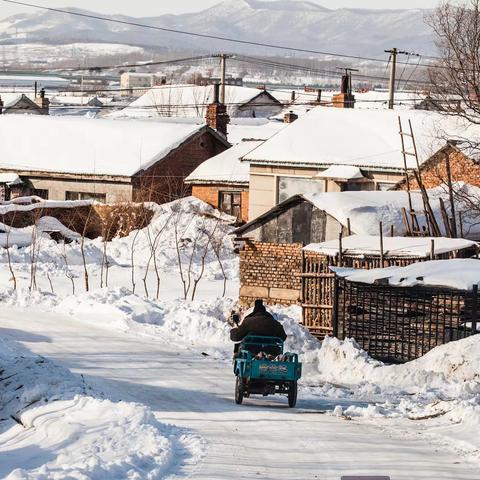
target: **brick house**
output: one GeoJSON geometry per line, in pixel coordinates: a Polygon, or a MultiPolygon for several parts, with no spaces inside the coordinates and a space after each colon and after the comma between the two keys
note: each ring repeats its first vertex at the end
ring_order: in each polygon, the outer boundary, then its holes
{"type": "Polygon", "coordinates": [[[63,200],[94,199],[109,203],[121,201],[138,201],[147,200],[162,203],[189,193],[191,188],[182,182],[199,164],[230,147],[225,137],[205,124],[187,123],[93,119],[74,117],[61,117],[18,115],[1,116],[0,117],[0,173],[16,174],[23,182],[23,194],[34,194],[46,199],[63,200]]]}
{"type": "Polygon", "coordinates": [[[249,164],[240,161],[241,157],[261,144],[263,140],[244,140],[216,156],[209,159],[196,168],[186,179],[185,183],[192,186],[192,195],[230,215],[237,217],[238,221],[247,222],[248,216],[249,164]]]}
{"type": "MultiPolygon", "coordinates": [[[[449,140],[442,148],[420,166],[420,173],[422,181],[426,188],[432,188],[444,185],[448,185],[449,182],[461,182],[480,187],[480,168],[478,150],[468,142],[449,140]]],[[[415,190],[419,188],[414,175],[410,175],[409,180],[411,188],[415,190]]],[[[395,188],[398,189],[406,189],[406,180],[402,179],[395,188]]]]}

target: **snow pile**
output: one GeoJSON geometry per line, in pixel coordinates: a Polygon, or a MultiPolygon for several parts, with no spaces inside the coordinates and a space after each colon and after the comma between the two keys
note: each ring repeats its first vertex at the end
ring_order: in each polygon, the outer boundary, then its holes
{"type": "Polygon", "coordinates": [[[416,263],[403,267],[395,267],[381,268],[369,270],[341,268],[331,268],[336,272],[338,276],[346,278],[348,281],[372,284],[376,281],[381,280],[388,280],[389,284],[394,286],[411,287],[418,285],[446,287],[463,290],[471,290],[474,285],[480,285],[480,262],[474,258],[462,259],[438,260],[416,263]]]}
{"type": "Polygon", "coordinates": [[[46,359],[33,354],[16,343],[5,338],[0,338],[0,453],[2,460],[0,467],[0,476],[11,480],[29,479],[100,478],[108,479],[125,478],[158,478],[173,470],[182,456],[191,455],[198,459],[203,455],[203,444],[199,438],[179,429],[159,423],[148,408],[137,404],[122,402],[117,403],[86,395],[89,389],[82,378],[46,359]]]}
{"type": "Polygon", "coordinates": [[[326,338],[317,352],[311,354],[310,359],[316,362],[317,374],[309,377],[310,382],[326,383],[322,388],[324,394],[333,395],[338,399],[354,399],[357,403],[346,408],[337,406],[334,413],[352,417],[374,418],[385,417],[430,421],[429,425],[437,429],[432,434],[447,440],[455,438],[461,445],[462,452],[477,453],[480,448],[480,440],[477,433],[480,425],[480,335],[438,346],[419,359],[400,365],[386,365],[369,357],[352,339],[342,341],[332,338],[326,338]]]}
{"type": "Polygon", "coordinates": [[[2,336],[0,340],[0,431],[11,424],[12,417],[16,417],[21,411],[30,406],[43,404],[53,400],[72,398],[78,394],[86,392],[87,388],[81,377],[74,376],[66,369],[42,357],[32,354],[26,349],[2,336]]]}

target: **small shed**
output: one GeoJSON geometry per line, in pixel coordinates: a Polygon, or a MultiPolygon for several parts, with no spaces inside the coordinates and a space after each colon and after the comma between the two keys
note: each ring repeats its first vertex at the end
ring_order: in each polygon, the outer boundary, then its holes
{"type": "Polygon", "coordinates": [[[303,248],[303,264],[301,278],[301,298],[303,323],[313,334],[322,337],[333,332],[333,313],[335,297],[335,274],[331,272],[331,267],[345,267],[369,270],[385,267],[404,266],[433,259],[446,259],[473,256],[477,251],[477,244],[473,241],[462,239],[419,237],[389,237],[353,235],[339,240],[325,242],[318,244],[311,244],[303,248]]]}
{"type": "Polygon", "coordinates": [[[334,335],[342,339],[349,337],[355,339],[361,347],[373,357],[383,361],[395,363],[410,361],[423,355],[436,346],[473,335],[480,332],[480,323],[478,317],[478,288],[480,281],[480,260],[472,258],[422,262],[402,267],[367,270],[336,268],[336,283],[334,309],[334,335]]]}

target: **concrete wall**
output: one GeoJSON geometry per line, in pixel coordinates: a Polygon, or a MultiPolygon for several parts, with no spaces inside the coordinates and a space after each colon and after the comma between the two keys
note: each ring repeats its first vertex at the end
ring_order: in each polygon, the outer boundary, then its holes
{"type": "Polygon", "coordinates": [[[47,199],[52,200],[58,200],[62,201],[66,199],[66,192],[68,191],[89,193],[106,194],[106,203],[113,203],[132,200],[132,185],[125,183],[104,182],[87,180],[79,181],[71,179],[58,179],[50,178],[28,177],[32,188],[48,190],[49,194],[47,199]]]}
{"type": "MultiPolygon", "coordinates": [[[[283,177],[287,177],[303,179],[309,179],[318,186],[318,192],[326,191],[331,192],[340,191],[341,189],[338,183],[330,180],[317,179],[311,178],[326,169],[294,168],[253,165],[251,165],[250,172],[250,193],[249,218],[253,219],[269,210],[279,202],[279,180],[283,177]]],[[[364,172],[368,177],[370,182],[362,185],[361,189],[368,190],[374,190],[387,185],[393,186],[404,177],[401,172],[395,173],[374,172],[364,172]]],[[[303,191],[298,191],[297,195],[303,191]]]]}

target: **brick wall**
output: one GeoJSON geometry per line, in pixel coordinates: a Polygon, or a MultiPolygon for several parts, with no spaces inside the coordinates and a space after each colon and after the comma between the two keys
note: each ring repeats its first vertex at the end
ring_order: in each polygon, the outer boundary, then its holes
{"type": "Polygon", "coordinates": [[[133,202],[150,201],[161,203],[165,203],[191,194],[191,188],[184,183],[184,179],[206,160],[224,151],[227,147],[218,139],[209,132],[205,132],[185,143],[170,154],[162,161],[133,178],[133,202]]]}
{"type": "MultiPolygon", "coordinates": [[[[480,187],[480,165],[456,150],[451,148],[445,149],[434,156],[421,166],[421,175],[422,181],[427,189],[433,188],[447,183],[448,178],[447,173],[447,168],[446,155],[449,158],[452,181],[457,182],[462,181],[480,187]]],[[[417,183],[414,177],[410,179],[410,185],[413,190],[418,189],[417,183]]],[[[402,191],[406,189],[406,183],[402,182],[399,187],[402,191]]]]}
{"type": "Polygon", "coordinates": [[[256,298],[260,298],[269,304],[299,304],[301,292],[301,281],[300,276],[302,268],[302,244],[282,244],[255,242],[248,242],[240,253],[240,303],[245,306],[250,306],[256,298]]]}
{"type": "Polygon", "coordinates": [[[241,192],[241,200],[242,204],[241,213],[241,221],[248,222],[249,200],[249,194],[248,189],[244,185],[240,186],[236,186],[229,184],[219,184],[215,185],[206,184],[202,185],[192,185],[192,195],[202,200],[215,208],[219,208],[219,195],[220,191],[228,191],[241,192]]]}

